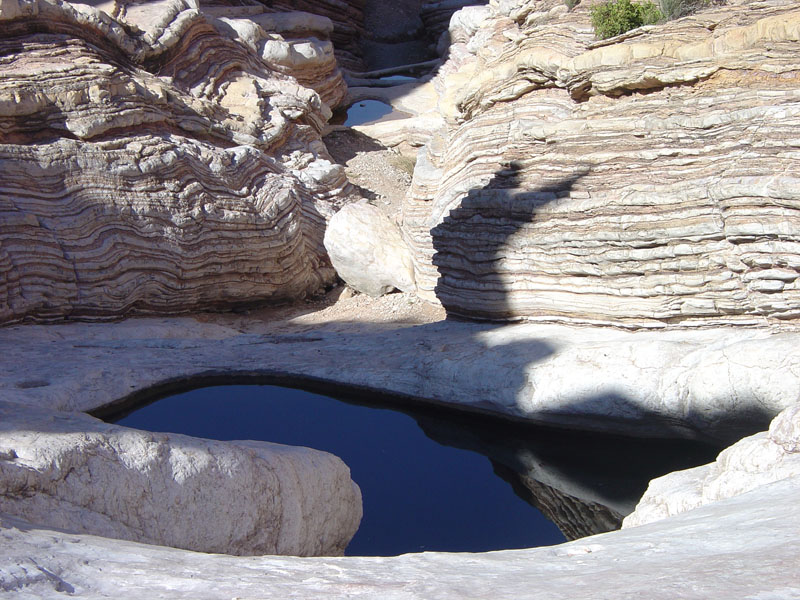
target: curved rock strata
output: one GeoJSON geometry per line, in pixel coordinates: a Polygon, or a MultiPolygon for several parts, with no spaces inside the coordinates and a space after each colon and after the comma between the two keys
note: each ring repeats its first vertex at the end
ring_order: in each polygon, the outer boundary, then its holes
{"type": "Polygon", "coordinates": [[[287,11],[303,11],[315,14],[330,19],[332,26],[330,37],[335,47],[338,62],[345,68],[359,70],[363,69],[362,52],[358,42],[364,32],[363,26],[364,20],[364,6],[365,0],[259,0],[263,4],[268,4],[272,10],[287,11]]]}
{"type": "Polygon", "coordinates": [[[562,2],[497,2],[457,19],[449,59],[434,79],[440,125],[417,164],[412,191],[404,207],[403,230],[415,260],[417,286],[424,297],[441,302],[451,313],[490,319],[541,319],[648,326],[793,319],[799,317],[800,263],[796,129],[800,126],[800,60],[795,48],[800,35],[800,14],[795,3],[779,0],[728,3],[667,24],[645,28],[596,44],[589,23],[589,7],[582,4],[569,13],[562,2]]]}
{"type": "Polygon", "coordinates": [[[342,554],[358,527],[362,513],[360,492],[341,459],[324,452],[253,441],[218,442],[174,434],[143,432],[106,424],[84,414],[31,410],[14,403],[0,402],[0,511],[57,529],[199,551],[242,555],[271,554],[310,556],[342,554]]]}
{"type": "Polygon", "coordinates": [[[0,320],[114,317],[130,313],[173,313],[300,297],[318,291],[335,279],[321,241],[326,223],[347,184],[342,167],[333,164],[320,137],[321,127],[346,90],[327,41],[287,43],[276,31],[329,30],[330,23],[317,17],[260,14],[218,18],[189,1],[116,5],[116,19],[88,5],[34,1],[2,0],[0,49],[0,241],[0,320]]]}

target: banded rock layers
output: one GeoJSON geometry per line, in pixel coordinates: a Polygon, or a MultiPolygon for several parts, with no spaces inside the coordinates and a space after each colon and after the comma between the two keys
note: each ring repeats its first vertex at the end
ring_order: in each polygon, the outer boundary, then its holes
{"type": "Polygon", "coordinates": [[[671,23],[639,30],[596,44],[589,23],[589,7],[581,4],[572,12],[555,0],[548,2],[491,2],[489,7],[471,8],[453,24],[469,24],[454,32],[448,60],[434,80],[442,124],[419,159],[411,193],[404,208],[403,233],[413,252],[418,293],[441,302],[450,312],[473,317],[496,319],[538,318],[638,326],[789,319],[800,317],[800,198],[798,194],[800,82],[800,12],[792,1],[732,2],[671,23]]]}
{"type": "Polygon", "coordinates": [[[113,317],[131,312],[172,313],[307,295],[332,282],[334,274],[321,243],[325,225],[347,183],[341,167],[332,163],[318,132],[346,90],[324,33],[331,28],[329,20],[305,14],[256,14],[252,7],[223,19],[214,8],[176,1],[106,7],[116,18],[87,5],[33,1],[3,0],[0,12],[0,256],[0,322],[67,317],[113,317]],[[317,32],[307,43],[287,40],[278,32],[317,32]]]}

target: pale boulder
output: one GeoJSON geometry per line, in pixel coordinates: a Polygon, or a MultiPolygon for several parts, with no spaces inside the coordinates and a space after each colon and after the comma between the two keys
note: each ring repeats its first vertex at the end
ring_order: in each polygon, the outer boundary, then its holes
{"type": "Polygon", "coordinates": [[[14,403],[0,402],[0,511],[52,528],[198,551],[242,555],[341,555],[358,527],[362,513],[360,491],[343,462],[333,455],[312,449],[252,441],[218,442],[174,434],[143,432],[105,423],[84,414],[29,409],[14,403]]]}
{"type": "Polygon", "coordinates": [[[343,207],[329,222],[324,239],[324,245],[339,276],[353,289],[374,297],[378,297],[395,289],[410,292],[415,290],[412,258],[398,227],[379,209],[365,201],[343,207]]]}

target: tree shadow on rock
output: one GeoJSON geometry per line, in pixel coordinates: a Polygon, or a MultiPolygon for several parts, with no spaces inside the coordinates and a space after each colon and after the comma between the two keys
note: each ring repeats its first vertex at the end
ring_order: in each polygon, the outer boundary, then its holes
{"type": "Polygon", "coordinates": [[[574,185],[588,173],[588,168],[582,167],[570,176],[546,183],[535,189],[525,189],[520,176],[522,167],[517,161],[511,161],[505,169],[499,170],[485,186],[470,191],[431,232],[434,251],[433,262],[440,274],[434,293],[450,315],[491,320],[506,320],[521,317],[515,313],[513,298],[517,274],[507,262],[509,247],[516,243],[513,239],[518,232],[537,219],[537,213],[544,205],[568,196],[574,185]]]}

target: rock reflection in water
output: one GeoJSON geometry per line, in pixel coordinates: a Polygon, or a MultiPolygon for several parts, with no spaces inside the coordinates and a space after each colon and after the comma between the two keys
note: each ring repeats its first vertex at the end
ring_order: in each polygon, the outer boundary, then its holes
{"type": "Polygon", "coordinates": [[[364,517],[345,554],[383,556],[428,550],[472,552],[549,545],[565,541],[557,526],[517,497],[506,483],[494,476],[491,465],[483,456],[437,443],[423,433],[412,416],[383,406],[344,402],[302,390],[269,386],[224,385],[198,389],[161,399],[117,421],[121,425],[142,429],[180,433],[197,437],[227,440],[260,440],[327,451],[343,459],[362,492],[364,517]]]}
{"type": "Polygon", "coordinates": [[[545,517],[555,524],[568,540],[615,529],[632,510],[653,476],[711,461],[719,450],[691,442],[643,440],[539,428],[482,415],[474,415],[421,406],[409,409],[408,402],[379,398],[347,398],[340,402],[302,390],[252,385],[226,385],[195,390],[164,399],[117,422],[126,426],[220,439],[259,439],[326,450],[340,457],[350,466],[354,480],[362,487],[365,516],[347,554],[388,555],[421,550],[480,551],[557,543],[563,539],[545,517]],[[500,480],[493,477],[488,465],[472,452],[487,457],[495,474],[510,484],[516,495],[537,508],[538,512],[525,507],[500,480]]]}
{"type": "Polygon", "coordinates": [[[510,484],[518,496],[537,508],[559,528],[568,540],[574,539],[618,529],[624,517],[632,512],[651,479],[673,471],[684,469],[713,461],[722,448],[687,440],[644,439],[544,428],[467,415],[460,415],[447,418],[417,415],[416,420],[426,435],[440,443],[480,453],[489,458],[496,474],[510,484]]]}

